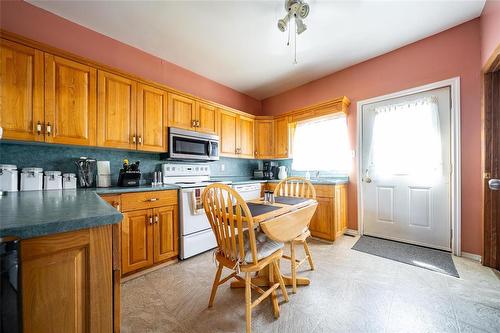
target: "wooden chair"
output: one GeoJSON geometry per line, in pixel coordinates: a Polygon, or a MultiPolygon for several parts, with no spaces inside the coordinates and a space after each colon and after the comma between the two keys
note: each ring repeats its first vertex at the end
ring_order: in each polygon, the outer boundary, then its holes
{"type": "MultiPolygon", "coordinates": [[[[307,228],[298,236],[290,242],[290,251],[291,255],[289,256],[284,255],[283,258],[291,261],[292,285],[293,294],[297,289],[296,274],[298,267],[304,263],[306,259],[308,260],[311,270],[314,270],[314,264],[310,250],[307,244],[307,238],[311,235],[309,229],[307,228]],[[296,259],[295,248],[296,244],[302,244],[306,255],[302,260],[296,259]]],[[[316,199],[316,192],[314,187],[310,181],[301,177],[289,177],[279,182],[274,191],[274,196],[282,196],[299,197],[316,199]]]]}
{"type": "Polygon", "coordinates": [[[279,261],[282,256],[284,244],[268,239],[265,234],[257,230],[258,225],[254,225],[253,218],[247,205],[240,195],[229,186],[222,184],[212,184],[207,186],[202,196],[203,205],[216,238],[218,247],[215,256],[218,263],[218,269],[214,280],[208,307],[212,307],[218,287],[232,278],[245,282],[246,319],[246,331],[251,333],[251,309],[262,302],[266,297],[271,296],[275,319],[279,317],[279,307],[275,290],[280,287],[285,300],[288,301],[288,296],[279,266],[279,261]],[[269,271],[269,288],[265,290],[251,283],[251,275],[267,267],[269,271]],[[224,266],[234,272],[221,280],[221,274],[224,266]],[[262,295],[252,302],[251,289],[253,289],[262,295]],[[246,273],[244,278],[237,275],[241,272],[246,273]],[[278,283],[274,282],[276,277],[278,283]]]}

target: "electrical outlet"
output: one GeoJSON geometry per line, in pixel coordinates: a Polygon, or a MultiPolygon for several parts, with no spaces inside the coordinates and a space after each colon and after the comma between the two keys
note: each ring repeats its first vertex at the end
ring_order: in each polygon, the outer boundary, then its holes
{"type": "Polygon", "coordinates": [[[223,172],[225,171],[225,166],[226,165],[222,164],[220,166],[220,171],[223,172]]]}

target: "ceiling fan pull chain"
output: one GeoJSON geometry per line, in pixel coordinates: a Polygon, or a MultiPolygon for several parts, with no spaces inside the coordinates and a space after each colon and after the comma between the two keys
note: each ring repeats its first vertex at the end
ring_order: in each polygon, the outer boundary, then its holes
{"type": "Polygon", "coordinates": [[[292,64],[296,65],[297,63],[297,24],[295,19],[295,35],[294,40],[295,38],[294,45],[294,63],[292,64]]]}
{"type": "Polygon", "coordinates": [[[288,37],[287,44],[285,45],[289,46],[290,44],[290,33],[291,29],[288,29],[288,37]]]}

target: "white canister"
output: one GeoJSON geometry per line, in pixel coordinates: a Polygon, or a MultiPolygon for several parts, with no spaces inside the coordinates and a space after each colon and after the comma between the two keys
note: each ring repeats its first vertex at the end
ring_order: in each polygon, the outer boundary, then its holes
{"type": "Polygon", "coordinates": [[[0,164],[0,191],[14,192],[18,190],[18,171],[16,165],[12,165],[0,164]]]}
{"type": "Polygon", "coordinates": [[[44,189],[47,190],[61,190],[62,188],[62,179],[61,172],[59,171],[45,171],[44,174],[44,189]]]}
{"type": "Polygon", "coordinates": [[[76,189],[77,187],[77,185],[76,174],[72,173],[64,173],[62,177],[63,185],[63,189],[76,189]]]}
{"type": "Polygon", "coordinates": [[[42,190],[43,186],[43,168],[30,167],[28,168],[23,168],[21,175],[21,185],[20,190],[25,191],[42,190]]]}

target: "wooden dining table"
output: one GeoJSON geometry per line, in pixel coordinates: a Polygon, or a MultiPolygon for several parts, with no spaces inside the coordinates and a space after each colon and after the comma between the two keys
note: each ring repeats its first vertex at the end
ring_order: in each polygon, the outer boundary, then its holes
{"type": "MultiPolygon", "coordinates": [[[[318,204],[315,199],[284,197],[276,197],[276,200],[280,200],[287,201],[287,198],[294,203],[282,203],[278,202],[270,203],[265,203],[263,199],[258,199],[247,201],[251,213],[253,218],[254,224],[258,224],[261,231],[265,233],[267,237],[275,241],[286,243],[291,241],[301,234],[308,226],[316,210],[318,204]],[[273,206],[267,209],[259,205],[273,206]],[[263,208],[270,211],[263,212],[263,208]]],[[[267,286],[269,283],[269,271],[267,265],[265,269],[260,270],[252,280],[253,284],[259,286],[267,286]]],[[[297,276],[297,285],[310,285],[309,278],[297,276]]],[[[231,288],[240,288],[245,287],[244,282],[240,281],[235,281],[231,283],[231,288]]],[[[286,285],[292,285],[292,278],[289,276],[282,275],[284,281],[286,285]]]]}

